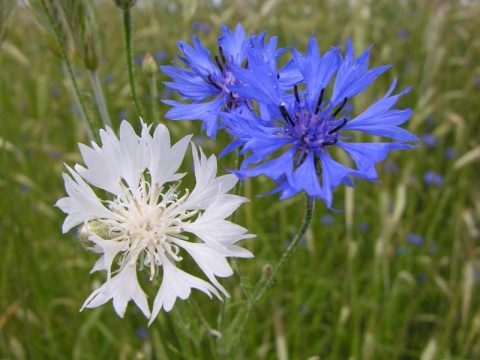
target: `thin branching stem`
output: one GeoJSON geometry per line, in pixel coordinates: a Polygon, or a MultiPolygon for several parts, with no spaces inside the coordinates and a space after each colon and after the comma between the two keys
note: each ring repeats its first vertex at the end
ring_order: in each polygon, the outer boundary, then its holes
{"type": "Polygon", "coordinates": [[[263,283],[259,283],[255,292],[254,299],[254,303],[258,302],[261,298],[267,289],[272,286],[278,274],[283,268],[286,264],[296,249],[302,238],[306,232],[310,224],[313,217],[314,207],[314,200],[307,194],[305,194],[305,216],[300,228],[292,241],[282,256],[278,264],[274,267],[272,272],[263,283]]]}
{"type": "Polygon", "coordinates": [[[107,108],[103,92],[98,75],[97,71],[89,71],[88,72],[91,83],[93,90],[96,104],[98,108],[103,124],[108,127],[112,128],[112,124],[110,118],[107,108]]]}
{"type": "Polygon", "coordinates": [[[160,119],[158,109],[158,99],[157,80],[155,75],[149,78],[150,86],[151,103],[151,107],[152,117],[155,124],[156,124],[160,123],[160,119]]]}
{"type": "Polygon", "coordinates": [[[139,116],[143,118],[143,112],[137,97],[135,83],[133,73],[132,45],[132,16],[129,8],[123,11],[123,20],[125,40],[127,66],[130,86],[131,97],[136,109],[139,116]]]}
{"type": "Polygon", "coordinates": [[[314,199],[307,194],[305,194],[305,216],[301,225],[297,233],[278,263],[270,274],[264,274],[257,284],[254,294],[248,297],[246,303],[238,311],[236,315],[224,334],[225,339],[221,351],[223,355],[230,355],[238,345],[241,337],[237,335],[243,333],[246,325],[250,317],[255,304],[260,300],[268,288],[272,286],[278,274],[285,266],[305,234],[312,220],[314,211],[314,199]]]}
{"type": "Polygon", "coordinates": [[[51,12],[45,0],[41,0],[41,3],[44,10],[53,29],[58,42],[59,48],[63,59],[66,66],[67,70],[74,92],[75,98],[80,106],[80,110],[85,121],[88,127],[89,131],[87,129],[87,135],[94,140],[98,142],[98,137],[97,132],[88,114],[83,96],[78,85],[73,68],[73,66],[66,51],[66,47],[63,41],[58,25],[55,21],[51,12]]]}
{"type": "Polygon", "coordinates": [[[209,342],[212,353],[213,359],[218,359],[216,349],[215,338],[219,338],[221,336],[220,332],[211,328],[203,313],[201,309],[195,300],[190,296],[187,301],[195,315],[202,324],[208,333],[209,342]]]}
{"type": "MultiPolygon", "coordinates": [[[[238,262],[236,258],[232,258],[231,260],[237,274],[240,280],[240,286],[245,296],[247,297],[248,301],[253,301],[252,295],[250,291],[250,285],[238,262]]],[[[235,169],[239,170],[242,163],[244,159],[244,154],[243,156],[238,150],[237,152],[235,169]]],[[[236,184],[234,188],[234,195],[240,195],[243,187],[243,182],[239,180],[236,184]]],[[[231,217],[231,222],[235,223],[236,216],[236,212],[234,212],[231,217]]]]}

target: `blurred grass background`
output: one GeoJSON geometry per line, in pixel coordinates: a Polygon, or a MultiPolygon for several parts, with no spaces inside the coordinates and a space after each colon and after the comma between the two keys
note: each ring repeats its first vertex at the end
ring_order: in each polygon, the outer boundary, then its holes
{"type": "MultiPolygon", "coordinates": [[[[242,348],[231,358],[284,359],[480,359],[480,252],[479,241],[480,207],[479,175],[480,145],[480,4],[474,0],[387,1],[308,1],[304,0],[230,1],[139,1],[132,11],[134,19],[134,50],[137,91],[148,123],[168,109],[165,105],[152,106],[148,80],[141,70],[141,60],[149,51],[160,66],[175,60],[177,39],[190,42],[193,32],[214,53],[221,23],[234,27],[240,21],[249,34],[267,30],[269,36],[278,35],[280,46],[294,45],[302,52],[313,32],[325,51],[330,45],[343,45],[347,36],[352,39],[358,54],[372,43],[371,67],[391,63],[393,67],[355,101],[353,113],[358,114],[368,103],[384,94],[394,77],[399,77],[399,89],[413,84],[413,89],[397,106],[413,108],[414,114],[406,127],[422,139],[420,149],[392,154],[379,168],[380,184],[358,182],[355,189],[337,189],[333,206],[344,211],[335,214],[318,202],[313,225],[283,274],[256,309],[241,337],[242,348]]],[[[192,315],[192,310],[181,300],[148,329],[143,316],[131,303],[123,320],[116,316],[110,303],[97,309],[78,312],[86,297],[104,280],[103,274],[88,275],[96,256],[83,250],[74,233],[61,234],[62,213],[52,205],[65,194],[62,178],[63,164],[81,162],[77,142],[88,143],[62,62],[49,47],[51,31],[37,0],[26,6],[15,6],[15,1],[0,0],[1,30],[0,65],[0,359],[210,359],[208,333],[192,315]]],[[[256,197],[271,188],[269,181],[259,178],[245,183],[245,195],[252,200],[239,211],[238,221],[259,236],[246,244],[256,258],[239,262],[252,284],[260,278],[264,264],[275,264],[300,224],[304,204],[301,196],[281,202],[274,197],[256,197]]],[[[138,115],[129,97],[121,14],[111,1],[81,1],[89,4],[90,29],[99,63],[98,73],[109,113],[115,128],[124,117],[136,124],[138,115]]],[[[217,318],[222,305],[197,292],[192,293],[212,327],[221,331],[243,300],[235,275],[224,282],[233,297],[225,302],[224,320],[217,318]]],[[[90,117],[100,126],[89,76],[74,35],[69,37],[69,51],[90,117]]],[[[207,154],[218,154],[229,139],[221,134],[217,144],[201,136],[198,123],[166,121],[174,141],[191,132],[207,154]]],[[[160,99],[176,97],[161,83],[167,79],[159,72],[157,81],[160,99]]],[[[220,159],[219,168],[233,167],[234,158],[220,159]]],[[[144,283],[144,289],[153,297],[157,288],[144,283]]]]}

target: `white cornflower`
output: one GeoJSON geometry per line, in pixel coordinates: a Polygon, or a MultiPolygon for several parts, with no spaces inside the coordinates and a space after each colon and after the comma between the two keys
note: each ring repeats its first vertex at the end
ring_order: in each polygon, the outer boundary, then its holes
{"type": "Polygon", "coordinates": [[[179,189],[180,179],[186,174],[177,172],[185,155],[191,136],[186,136],[171,147],[168,129],[160,124],[156,128],[152,137],[149,132],[150,128],[142,121],[141,137],[137,135],[127,120],[121,123],[119,140],[110,128],[100,131],[102,146],[92,143],[92,147],[79,145],[86,167],[77,164],[73,169],[67,166],[70,175],[64,174],[65,185],[68,196],[59,200],[56,205],[67,215],[63,225],[63,233],[81,224],[80,236],[89,249],[101,255],[91,271],[106,270],[107,281],[88,297],[82,308],[95,308],[112,299],[115,310],[120,317],[124,315],[128,302],[132,299],[152,324],[162,307],[166,312],[171,310],[177,298],[187,299],[193,287],[209,295],[213,294],[221,299],[219,291],[228,297],[228,293],[217,280],[216,276],[227,277],[233,274],[226,257],[252,257],[252,253],[234,244],[240,240],[252,237],[244,228],[225,220],[247,199],[227,193],[237,182],[236,176],[232,174],[216,177],[217,163],[215,156],[207,157],[192,144],[192,151],[196,181],[193,191],[179,189]],[[150,311],[146,296],[137,279],[137,270],[146,270],[151,281],[159,275],[161,267],[163,275],[161,284],[150,311]],[[177,267],[186,254],[193,258],[210,282],[189,274],[177,267]],[[90,185],[113,194],[110,200],[100,200],[90,185]],[[193,242],[196,237],[202,241],[193,242]]]}

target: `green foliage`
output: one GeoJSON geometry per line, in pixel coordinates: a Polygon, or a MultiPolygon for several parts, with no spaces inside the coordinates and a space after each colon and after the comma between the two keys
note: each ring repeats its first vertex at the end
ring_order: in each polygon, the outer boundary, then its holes
{"type": "MultiPolygon", "coordinates": [[[[400,88],[413,85],[413,91],[402,98],[400,107],[411,107],[415,114],[406,127],[420,137],[433,134],[437,142],[429,147],[427,139],[417,150],[392,154],[379,169],[380,184],[358,182],[355,189],[338,189],[333,204],[344,212],[334,214],[318,203],[311,228],[273,287],[257,305],[244,330],[238,334],[242,348],[228,356],[212,353],[218,331],[222,332],[245,300],[236,275],[224,281],[232,297],[222,304],[195,292],[193,306],[178,300],[172,313],[164,314],[149,328],[141,312],[130,304],[124,319],[117,318],[110,303],[100,308],[78,312],[84,300],[103,279],[102,274],[88,275],[97,257],[83,248],[76,233],[61,234],[62,213],[52,205],[65,194],[61,175],[64,165],[81,161],[76,143],[89,141],[60,55],[54,34],[41,7],[0,8],[2,18],[8,12],[9,30],[0,43],[0,352],[1,359],[210,359],[214,358],[297,359],[480,359],[480,232],[479,150],[480,116],[480,6],[474,1],[433,0],[424,2],[279,0],[226,2],[217,6],[201,1],[139,1],[131,10],[134,23],[133,56],[142,60],[147,52],[167,54],[155,59],[160,66],[175,60],[176,40],[191,41],[195,20],[211,25],[211,31],[198,34],[214,53],[220,23],[232,26],[241,21],[248,33],[267,30],[269,35],[279,35],[279,43],[303,49],[313,31],[324,50],[351,37],[357,50],[372,44],[371,65],[392,64],[393,68],[355,103],[355,113],[386,91],[393,77],[398,77],[400,88]],[[428,185],[423,178],[429,170],[444,176],[440,185],[428,185]],[[423,236],[421,245],[406,241],[411,232],[423,236]],[[205,318],[194,315],[199,308],[205,318]]],[[[137,113],[131,100],[125,57],[122,12],[110,1],[96,2],[84,0],[71,9],[65,0],[56,9],[62,32],[87,112],[97,128],[108,115],[116,128],[123,117],[137,124],[137,113]],[[95,52],[95,74],[101,85],[91,79],[92,62],[85,63],[92,48],[95,52]],[[108,114],[98,108],[98,90],[103,92],[108,114]]],[[[256,256],[237,263],[251,284],[261,278],[265,264],[276,264],[303,220],[303,196],[280,202],[274,197],[256,197],[269,189],[268,180],[260,178],[245,182],[244,195],[252,199],[237,214],[237,221],[259,236],[245,244],[256,256]]],[[[151,99],[158,89],[160,99],[176,96],[165,88],[161,71],[156,74],[156,89],[137,61],[134,70],[138,96],[147,123],[163,117],[168,107],[151,99]]],[[[202,139],[199,123],[162,120],[169,128],[175,141],[186,133],[195,133],[205,152],[218,154],[229,139],[220,133],[218,143],[202,139]]],[[[220,159],[220,166],[233,168],[234,157],[220,159]]],[[[156,286],[144,286],[152,297],[156,286]]]]}

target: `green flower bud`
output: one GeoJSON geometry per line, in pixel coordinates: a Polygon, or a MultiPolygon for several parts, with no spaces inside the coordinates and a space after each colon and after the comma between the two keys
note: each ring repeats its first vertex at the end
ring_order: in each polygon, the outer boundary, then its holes
{"type": "Polygon", "coordinates": [[[156,63],[150,53],[147,53],[144,58],[142,64],[142,69],[143,71],[147,76],[151,77],[155,76],[156,73],[158,68],[156,63]]]}
{"type": "Polygon", "coordinates": [[[84,55],[84,60],[86,68],[91,71],[95,71],[98,67],[99,63],[96,49],[90,36],[86,36],[85,38],[84,55]]]}
{"type": "Polygon", "coordinates": [[[94,248],[94,243],[89,239],[92,234],[94,234],[103,239],[108,240],[110,237],[109,233],[108,228],[105,224],[97,220],[93,220],[82,226],[79,230],[78,234],[79,240],[82,246],[86,249],[90,250],[94,248]]]}
{"type": "Polygon", "coordinates": [[[137,0],[113,0],[115,5],[119,8],[123,10],[127,10],[131,8],[136,4],[137,0]]]}

